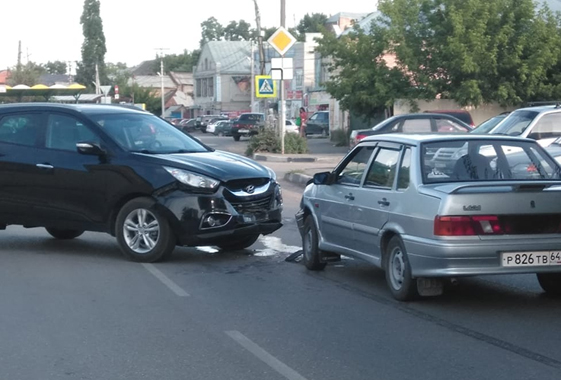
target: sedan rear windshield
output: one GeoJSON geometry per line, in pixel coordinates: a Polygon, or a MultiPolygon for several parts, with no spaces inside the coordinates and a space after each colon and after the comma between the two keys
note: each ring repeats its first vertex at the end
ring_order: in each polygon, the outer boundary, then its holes
{"type": "Polygon", "coordinates": [[[209,151],[206,147],[197,141],[156,116],[147,114],[124,113],[122,114],[113,114],[91,115],[90,118],[100,126],[110,137],[113,141],[129,152],[136,152],[152,154],[181,153],[192,153],[209,151]]]}
{"type": "Polygon", "coordinates": [[[421,150],[421,159],[424,183],[487,181],[529,180],[560,180],[561,168],[537,143],[521,141],[497,140],[450,140],[447,141],[424,143],[421,150]]]}

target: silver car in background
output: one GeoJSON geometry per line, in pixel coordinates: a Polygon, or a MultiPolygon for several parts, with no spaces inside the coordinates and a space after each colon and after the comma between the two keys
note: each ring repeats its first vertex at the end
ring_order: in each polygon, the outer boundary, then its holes
{"type": "Polygon", "coordinates": [[[323,270],[328,262],[337,260],[343,255],[365,260],[385,270],[387,283],[394,298],[404,301],[420,296],[441,295],[443,290],[443,279],[479,275],[536,273],[544,292],[561,295],[561,167],[535,140],[501,136],[464,134],[434,135],[385,134],[366,138],[353,149],[332,172],[317,173],[305,189],[296,218],[303,242],[303,262],[309,270],[323,270]],[[443,171],[434,159],[435,153],[441,150],[459,152],[453,164],[443,171]]]}

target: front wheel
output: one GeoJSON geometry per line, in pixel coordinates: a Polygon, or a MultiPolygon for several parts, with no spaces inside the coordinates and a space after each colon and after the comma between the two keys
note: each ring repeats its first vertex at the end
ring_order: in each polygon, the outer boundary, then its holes
{"type": "Polygon", "coordinates": [[[84,231],[82,230],[65,229],[51,228],[46,228],[46,231],[53,237],[57,239],[64,240],[69,240],[78,237],[84,233],[84,231]]]}
{"type": "Polygon", "coordinates": [[[385,270],[386,281],[394,298],[400,301],[408,301],[418,297],[418,293],[417,282],[411,277],[411,269],[406,250],[401,239],[397,236],[394,236],[390,241],[386,249],[385,270]]]}
{"type": "Polygon", "coordinates": [[[242,238],[232,239],[230,242],[217,245],[220,249],[226,251],[234,251],[246,249],[255,243],[259,237],[259,235],[248,235],[250,236],[240,237],[242,238]]]}
{"type": "Polygon", "coordinates": [[[304,225],[304,229],[302,237],[303,255],[303,262],[307,269],[310,270],[317,271],[322,270],[326,267],[326,263],[321,262],[320,251],[318,245],[318,234],[316,226],[313,218],[311,215],[305,218],[304,225]]]}
{"type": "Polygon", "coordinates": [[[234,135],[233,137],[234,141],[240,141],[240,136],[238,135],[234,135]]]}
{"type": "Polygon", "coordinates": [[[561,273],[538,273],[537,276],[538,281],[541,287],[546,293],[557,296],[561,296],[561,273]]]}
{"type": "Polygon", "coordinates": [[[158,211],[154,207],[155,202],[149,198],[138,198],[130,201],[121,209],[117,217],[115,234],[119,245],[124,256],[131,261],[148,263],[162,261],[170,257],[173,250],[176,244],[176,239],[173,232],[164,216],[158,211]]]}

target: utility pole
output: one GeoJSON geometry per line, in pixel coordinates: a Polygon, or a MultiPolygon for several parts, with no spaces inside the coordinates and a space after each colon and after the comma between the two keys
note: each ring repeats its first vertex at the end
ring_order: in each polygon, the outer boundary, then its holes
{"type": "Polygon", "coordinates": [[[161,109],[162,107],[161,114],[161,118],[163,119],[165,115],[165,103],[164,82],[164,72],[163,51],[166,50],[170,50],[166,48],[156,48],[158,49],[155,49],[160,51],[159,58],[160,56],[160,72],[159,74],[161,78],[161,109]]]}
{"type": "MultiPolygon", "coordinates": [[[[285,96],[285,89],[283,77],[283,73],[279,82],[280,86],[280,104],[279,111],[280,115],[279,116],[281,144],[281,154],[285,155],[285,131],[286,127],[285,96]]],[[[286,20],[286,15],[285,11],[286,7],[286,3],[285,0],[281,0],[281,27],[285,28],[286,20]]]]}
{"type": "Polygon", "coordinates": [[[261,28],[261,21],[259,7],[257,3],[257,0],[254,0],[256,19],[256,23],[258,38],[258,44],[260,59],[260,75],[264,75],[265,73],[265,58],[263,42],[263,36],[261,28]]]}
{"type": "Polygon", "coordinates": [[[17,71],[20,71],[21,69],[21,53],[22,55],[21,46],[21,40],[19,40],[18,49],[17,67],[17,71]]]}
{"type": "Polygon", "coordinates": [[[251,100],[251,112],[256,112],[255,109],[255,98],[256,94],[255,85],[255,68],[254,49],[254,45],[253,41],[250,41],[251,47],[251,100]]]}

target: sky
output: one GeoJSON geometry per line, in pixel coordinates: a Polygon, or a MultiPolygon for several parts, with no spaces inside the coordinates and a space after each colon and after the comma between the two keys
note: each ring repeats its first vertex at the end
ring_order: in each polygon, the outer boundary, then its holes
{"type": "MultiPolygon", "coordinates": [[[[124,62],[130,67],[155,57],[159,48],[164,48],[166,54],[175,54],[198,48],[201,34],[200,23],[212,16],[225,25],[230,21],[243,19],[255,26],[255,10],[253,0],[143,0],[100,0],[102,18],[107,50],[105,63],[124,62]]],[[[18,40],[22,45],[22,64],[29,60],[39,64],[57,60],[66,61],[77,61],[81,60],[82,28],[80,22],[84,0],[2,0],[0,28],[0,70],[17,64],[18,40]]],[[[323,13],[329,16],[340,12],[369,13],[376,10],[376,0],[286,0],[286,27],[293,27],[306,13],[323,13]]],[[[262,27],[280,26],[280,0],[258,0],[262,27]]]]}

